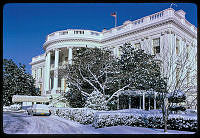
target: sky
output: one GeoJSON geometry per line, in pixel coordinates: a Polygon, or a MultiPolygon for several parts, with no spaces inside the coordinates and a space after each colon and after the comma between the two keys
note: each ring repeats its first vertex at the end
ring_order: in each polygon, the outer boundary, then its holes
{"type": "MultiPolygon", "coordinates": [[[[108,29],[113,28],[115,23],[114,19],[111,15],[112,12],[117,12],[117,26],[122,25],[125,21],[130,20],[132,21],[152,14],[168,8],[170,7],[171,3],[10,3],[3,6],[3,58],[12,59],[16,64],[21,63],[26,65],[26,69],[28,73],[31,73],[31,67],[29,64],[33,57],[37,56],[44,53],[43,46],[45,42],[46,36],[51,33],[56,31],[70,29],[85,29],[90,30],[101,31],[105,28],[108,29]]],[[[176,3],[177,6],[173,6],[171,7],[176,10],[183,9],[186,13],[186,18],[189,22],[197,27],[197,6],[192,3],[176,3]]]]}

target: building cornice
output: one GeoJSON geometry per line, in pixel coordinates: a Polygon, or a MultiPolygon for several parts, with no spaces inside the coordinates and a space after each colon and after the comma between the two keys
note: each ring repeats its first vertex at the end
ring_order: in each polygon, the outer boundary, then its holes
{"type": "Polygon", "coordinates": [[[39,60],[34,62],[28,63],[31,65],[37,64],[40,63],[45,62],[45,59],[41,59],[43,60],[39,60]]]}
{"type": "Polygon", "coordinates": [[[123,33],[110,36],[111,37],[104,38],[101,40],[97,40],[86,38],[74,38],[76,39],[69,38],[71,39],[65,38],[57,39],[47,42],[45,42],[43,46],[45,50],[49,45],[63,42],[67,42],[71,41],[72,42],[79,41],[92,42],[102,44],[104,44],[110,41],[115,41],[113,40],[124,38],[131,35],[148,30],[161,26],[165,25],[166,24],[170,24],[172,23],[176,25],[176,27],[180,28],[182,30],[186,33],[193,37],[193,38],[197,38],[197,37],[196,33],[191,31],[190,28],[189,28],[183,24],[175,18],[174,17],[170,17],[170,18],[165,19],[157,22],[142,26],[137,28],[133,30],[129,30],[124,32],[123,33]]]}

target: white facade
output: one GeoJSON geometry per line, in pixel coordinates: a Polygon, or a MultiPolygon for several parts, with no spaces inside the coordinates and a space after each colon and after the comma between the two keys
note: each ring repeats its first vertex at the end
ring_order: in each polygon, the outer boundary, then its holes
{"type": "MultiPolygon", "coordinates": [[[[96,47],[104,49],[109,49],[113,51],[114,55],[120,56],[120,51],[119,46],[123,45],[126,42],[130,42],[134,47],[144,49],[147,53],[151,54],[155,54],[157,58],[161,60],[162,70],[164,76],[168,78],[168,83],[172,84],[169,89],[173,90],[177,83],[177,79],[181,77],[180,74],[178,77],[178,72],[176,68],[178,58],[185,57],[185,54],[191,54],[187,60],[187,65],[184,66],[184,73],[188,73],[187,76],[187,81],[189,82],[184,82],[185,84],[190,82],[197,86],[197,82],[196,78],[197,74],[197,28],[193,25],[188,22],[185,18],[185,12],[182,10],[176,11],[170,8],[154,14],[146,16],[134,21],[125,21],[123,25],[100,32],[89,30],[73,29],[69,29],[55,32],[48,35],[46,41],[43,46],[45,53],[36,57],[33,57],[30,65],[32,65],[32,74],[36,81],[36,87],[40,88],[42,92],[41,96],[42,95],[46,95],[59,94],[62,92],[64,92],[67,87],[65,79],[56,77],[56,73],[58,68],[65,64],[72,64],[73,53],[73,49],[81,47],[85,47],[92,48],[96,47]]],[[[194,93],[186,95],[189,97],[188,102],[192,102],[196,96],[197,91],[196,88],[197,87],[189,89],[194,93]]]]}

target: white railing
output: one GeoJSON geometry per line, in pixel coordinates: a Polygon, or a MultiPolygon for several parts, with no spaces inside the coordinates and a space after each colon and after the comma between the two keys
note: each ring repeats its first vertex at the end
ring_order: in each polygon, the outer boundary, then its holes
{"type": "Polygon", "coordinates": [[[81,34],[79,33],[74,33],[74,31],[77,31],[77,29],[73,30],[74,29],[67,29],[69,30],[58,31],[51,34],[47,36],[46,41],[49,41],[62,38],[71,38],[69,37],[75,38],[73,37],[84,38],[95,39],[99,40],[101,37],[101,33],[96,31],[88,30],[78,30],[79,31],[83,31],[85,32],[81,34]]]}
{"type": "Polygon", "coordinates": [[[36,62],[41,60],[45,60],[45,58],[44,54],[37,56],[32,58],[32,62],[36,62]]]}

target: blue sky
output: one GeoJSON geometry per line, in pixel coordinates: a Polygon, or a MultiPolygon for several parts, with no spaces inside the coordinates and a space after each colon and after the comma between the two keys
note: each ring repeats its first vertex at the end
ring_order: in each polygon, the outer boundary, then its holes
{"type": "MultiPolygon", "coordinates": [[[[4,5],[3,12],[3,58],[13,59],[17,64],[20,62],[26,65],[27,72],[31,73],[31,67],[29,64],[33,57],[44,53],[43,46],[47,35],[51,33],[59,30],[72,29],[85,29],[92,30],[101,31],[105,28],[109,29],[114,27],[114,17],[110,16],[111,13],[116,11],[118,16],[117,19],[118,25],[122,25],[124,21],[129,20],[135,20],[140,18],[154,13],[169,8],[171,3],[94,3],[70,3],[26,3],[13,3],[4,5]]],[[[176,10],[183,9],[186,13],[186,19],[197,27],[197,5],[190,3],[177,3],[177,7],[175,6],[171,7],[176,10]]]]}

